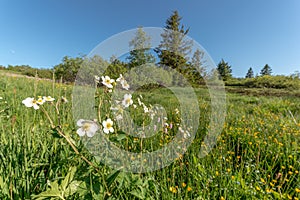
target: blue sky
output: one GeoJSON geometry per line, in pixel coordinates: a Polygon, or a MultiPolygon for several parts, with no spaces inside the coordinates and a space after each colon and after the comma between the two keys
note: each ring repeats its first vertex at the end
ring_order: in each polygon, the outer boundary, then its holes
{"type": "Polygon", "coordinates": [[[300,69],[300,0],[281,1],[277,0],[195,0],[186,1],[170,0],[112,0],[108,1],[100,0],[29,0],[25,1],[7,0],[0,0],[0,66],[27,64],[33,67],[52,67],[60,63],[65,55],[73,57],[87,54],[101,42],[113,35],[139,26],[150,27],[163,27],[167,18],[171,15],[173,10],[178,10],[179,14],[183,17],[182,22],[186,27],[190,27],[189,36],[202,45],[210,55],[216,64],[223,58],[227,62],[232,66],[233,76],[244,77],[249,67],[253,68],[255,73],[259,73],[262,67],[267,63],[271,66],[274,74],[290,74],[300,69]]]}

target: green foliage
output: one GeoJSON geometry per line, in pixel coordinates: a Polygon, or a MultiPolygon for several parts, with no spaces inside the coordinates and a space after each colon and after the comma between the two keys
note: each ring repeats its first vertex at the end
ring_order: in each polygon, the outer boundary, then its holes
{"type": "Polygon", "coordinates": [[[52,79],[53,75],[53,70],[51,69],[47,69],[39,68],[41,69],[35,68],[30,67],[32,66],[26,65],[19,65],[11,66],[13,65],[8,65],[8,67],[3,69],[5,70],[18,73],[19,74],[27,76],[34,77],[36,76],[40,78],[51,79],[52,79]]]}
{"type": "Polygon", "coordinates": [[[217,67],[217,69],[220,75],[220,78],[225,81],[232,77],[232,70],[230,65],[222,59],[219,63],[217,67]]]}
{"type": "Polygon", "coordinates": [[[270,76],[272,72],[272,71],[271,67],[267,64],[261,69],[260,74],[262,76],[269,75],[270,76]]]}
{"type": "Polygon", "coordinates": [[[49,197],[54,198],[65,199],[70,197],[76,193],[77,193],[78,196],[82,198],[86,193],[87,188],[86,187],[85,183],[82,181],[73,180],[76,172],[76,167],[70,167],[69,172],[61,182],[59,186],[58,181],[58,180],[49,183],[47,184],[51,187],[37,195],[32,195],[33,199],[39,200],[48,199],[49,197]]]}
{"type": "Polygon", "coordinates": [[[103,73],[106,75],[107,75],[112,78],[116,80],[118,78],[120,74],[125,74],[128,70],[128,64],[125,63],[116,58],[112,57],[110,63],[106,69],[107,70],[103,73]]]}
{"type": "Polygon", "coordinates": [[[133,68],[129,71],[127,75],[128,79],[128,83],[130,84],[131,89],[135,90],[140,88],[142,85],[142,89],[150,89],[155,87],[164,86],[170,86],[172,85],[173,75],[172,73],[168,71],[161,68],[156,67],[154,64],[148,63],[137,68],[133,68]]]}
{"type": "MultiPolygon", "coordinates": [[[[195,89],[198,99],[201,116],[199,121],[200,125],[193,143],[184,155],[180,155],[171,165],[159,170],[142,174],[136,174],[114,171],[100,164],[98,173],[91,168],[72,151],[61,138],[54,138],[51,129],[44,116],[37,110],[25,108],[20,102],[28,96],[44,94],[59,97],[63,95],[71,99],[72,87],[68,85],[53,83],[46,81],[21,78],[2,77],[0,79],[0,111],[6,110],[0,113],[0,199],[23,199],[40,198],[55,199],[55,197],[67,199],[194,199],[219,199],[223,197],[227,199],[251,198],[256,199],[287,199],[287,195],[299,198],[299,193],[295,192],[300,183],[299,172],[299,130],[300,104],[298,98],[288,97],[253,97],[227,93],[227,107],[228,111],[224,128],[212,152],[202,159],[198,157],[200,147],[209,127],[210,115],[210,99],[209,92],[204,89],[195,89]]],[[[171,111],[178,107],[178,102],[172,93],[165,88],[160,88],[156,90],[138,91],[143,95],[145,103],[160,104],[165,107],[169,118],[174,124],[179,123],[176,114],[171,111]]],[[[67,103],[62,105],[59,119],[65,129],[76,145],[84,155],[89,155],[81,143],[76,133],[76,128],[71,113],[72,103],[67,103]]],[[[118,138],[120,144],[130,144],[133,150],[140,148],[139,142],[132,141],[123,135],[118,138]]],[[[148,147],[155,145],[161,148],[160,143],[148,143],[146,138],[142,144],[148,147]]],[[[97,163],[92,156],[88,156],[93,162],[97,163]]],[[[48,110],[50,115],[55,117],[52,111],[48,110]]]]}
{"type": "Polygon", "coordinates": [[[85,57],[81,63],[79,67],[78,72],[74,74],[75,77],[78,85],[79,82],[87,84],[92,85],[96,82],[94,82],[94,77],[96,76],[100,76],[104,73],[108,73],[104,71],[107,70],[112,70],[107,61],[106,61],[101,57],[97,55],[96,55],[92,57],[85,57]]]}
{"type": "Polygon", "coordinates": [[[67,56],[65,56],[62,61],[64,61],[54,67],[55,78],[59,80],[61,79],[64,82],[74,82],[76,78],[77,73],[80,68],[82,63],[83,63],[83,58],[81,57],[71,58],[67,56]]]}
{"type": "Polygon", "coordinates": [[[251,88],[269,88],[282,89],[286,89],[295,90],[300,89],[300,79],[291,77],[292,76],[285,76],[281,75],[273,76],[266,75],[264,76],[258,76],[260,77],[242,79],[242,78],[236,79],[238,78],[232,78],[224,83],[228,86],[241,86],[251,88]]]}
{"type": "Polygon", "coordinates": [[[140,26],[137,31],[135,37],[130,41],[129,46],[131,49],[130,54],[127,58],[129,61],[128,65],[130,69],[131,68],[142,65],[148,63],[153,63],[155,62],[155,58],[149,51],[151,46],[150,44],[151,38],[148,36],[146,34],[140,26]]]}
{"type": "Polygon", "coordinates": [[[194,53],[190,63],[187,66],[184,70],[184,74],[187,79],[189,80],[190,84],[197,87],[197,86],[201,84],[201,85],[205,84],[204,79],[206,76],[207,78],[208,73],[204,65],[203,56],[204,56],[204,52],[203,52],[198,49],[194,52],[194,53]]]}
{"type": "Polygon", "coordinates": [[[186,38],[187,32],[188,34],[189,29],[185,30],[183,25],[181,25],[181,21],[182,17],[180,17],[177,11],[174,11],[172,15],[167,19],[165,27],[165,31],[161,34],[162,40],[159,46],[155,50],[157,53],[160,60],[159,64],[163,67],[163,66],[167,66],[177,70],[180,72],[183,72],[188,60],[187,55],[191,52],[192,42],[186,38]]]}

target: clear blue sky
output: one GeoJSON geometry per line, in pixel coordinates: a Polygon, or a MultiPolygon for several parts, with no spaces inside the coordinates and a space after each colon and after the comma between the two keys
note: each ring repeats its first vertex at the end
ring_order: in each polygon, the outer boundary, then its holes
{"type": "Polygon", "coordinates": [[[67,55],[73,57],[88,53],[101,42],[114,34],[140,26],[149,27],[163,27],[167,18],[171,15],[173,10],[178,10],[179,14],[183,17],[182,22],[186,27],[190,27],[189,35],[204,47],[211,56],[216,64],[223,58],[227,62],[232,66],[234,76],[244,77],[249,67],[253,68],[256,75],[266,63],[271,66],[274,74],[290,74],[300,69],[300,0],[281,1],[277,0],[175,0],[168,1],[164,0],[52,0],[0,0],[0,65],[9,65],[27,64],[33,67],[52,67],[60,63],[63,57],[67,55]]]}

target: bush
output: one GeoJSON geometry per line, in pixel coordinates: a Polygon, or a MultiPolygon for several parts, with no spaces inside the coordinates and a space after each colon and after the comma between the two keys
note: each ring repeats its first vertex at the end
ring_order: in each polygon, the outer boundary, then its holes
{"type": "Polygon", "coordinates": [[[266,88],[285,89],[300,89],[300,79],[298,78],[292,78],[294,77],[280,75],[274,76],[264,75],[266,76],[261,76],[253,78],[234,78],[227,81],[224,83],[228,86],[241,86],[251,88],[266,88]]]}

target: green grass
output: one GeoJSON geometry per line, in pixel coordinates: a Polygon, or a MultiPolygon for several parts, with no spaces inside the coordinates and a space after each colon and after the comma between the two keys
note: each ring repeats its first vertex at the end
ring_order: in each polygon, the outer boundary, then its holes
{"type": "MultiPolygon", "coordinates": [[[[75,192],[70,195],[65,199],[220,199],[293,199],[300,198],[300,151],[299,147],[300,131],[300,101],[295,95],[273,96],[248,96],[235,93],[227,93],[227,109],[226,122],[223,129],[213,150],[205,158],[199,158],[199,150],[208,128],[210,112],[209,96],[206,89],[194,89],[197,95],[200,112],[199,128],[195,139],[184,155],[180,155],[172,164],[160,170],[141,174],[125,173],[115,173],[113,169],[98,162],[85,148],[76,132],[77,128],[72,116],[72,107],[71,103],[72,85],[54,84],[48,81],[0,76],[0,125],[0,199],[30,199],[35,195],[50,189],[49,183],[53,186],[56,180],[59,185],[63,185],[64,179],[70,175],[69,170],[76,166],[76,171],[72,180],[80,181],[82,188],[77,188],[75,192]],[[98,171],[91,167],[77,155],[63,138],[58,137],[41,111],[26,107],[21,103],[27,96],[50,95],[58,99],[62,96],[68,97],[69,102],[60,106],[60,118],[55,114],[55,110],[49,104],[44,107],[57,124],[60,119],[60,123],[66,135],[73,139],[74,143],[82,154],[99,167],[98,171]]],[[[165,107],[169,122],[176,122],[177,119],[172,111],[180,105],[169,89],[156,89],[149,91],[140,91],[132,96],[136,97],[139,93],[143,95],[145,103],[160,104],[165,107]]],[[[125,140],[116,138],[117,134],[112,134],[108,137],[119,146],[131,151],[138,151],[144,148],[149,151],[167,143],[175,136],[171,129],[167,136],[162,133],[152,138],[152,142],[145,140],[143,148],[139,146],[141,141],[131,136],[126,136],[125,140]]],[[[135,111],[131,111],[131,115],[139,123],[142,115],[135,111]]]]}

